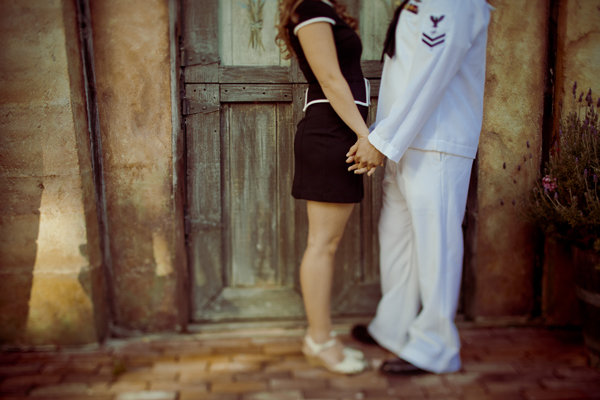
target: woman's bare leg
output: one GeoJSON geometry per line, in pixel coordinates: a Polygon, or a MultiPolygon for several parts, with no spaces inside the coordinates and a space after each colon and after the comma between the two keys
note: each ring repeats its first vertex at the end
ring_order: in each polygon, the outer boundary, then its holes
{"type": "MultiPolygon", "coordinates": [[[[324,343],[330,340],[331,324],[330,304],[335,254],[347,222],[355,205],[351,203],[330,203],[307,201],[308,223],[308,236],[307,245],[300,268],[300,280],[308,323],[308,335],[317,343],[324,343]]],[[[329,358],[335,362],[342,361],[344,357],[341,346],[336,346],[324,352],[323,356],[329,358]]]]}

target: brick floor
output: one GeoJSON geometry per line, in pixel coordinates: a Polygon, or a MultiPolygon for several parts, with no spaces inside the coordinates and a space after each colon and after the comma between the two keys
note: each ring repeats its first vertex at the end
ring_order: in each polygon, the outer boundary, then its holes
{"type": "MultiPolygon", "coordinates": [[[[600,372],[588,367],[580,332],[576,330],[555,330],[533,327],[505,328],[487,328],[464,325],[461,329],[463,369],[458,373],[439,375],[430,374],[402,377],[383,376],[376,369],[390,354],[380,348],[354,345],[364,350],[372,366],[370,370],[353,377],[340,376],[308,365],[301,355],[301,331],[264,330],[257,333],[246,331],[154,336],[132,339],[109,340],[101,346],[60,350],[55,347],[34,350],[20,349],[4,349],[0,354],[0,399],[9,400],[37,399],[42,400],[304,400],[404,400],[429,399],[460,400],[545,400],[600,399],[600,372]]],[[[342,327],[341,339],[352,343],[342,327]]]]}

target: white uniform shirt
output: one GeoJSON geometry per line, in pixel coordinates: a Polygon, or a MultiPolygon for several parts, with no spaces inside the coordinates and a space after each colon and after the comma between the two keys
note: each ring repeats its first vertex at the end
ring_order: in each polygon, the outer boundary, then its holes
{"type": "Polygon", "coordinates": [[[375,125],[368,140],[389,159],[398,162],[408,148],[439,151],[475,159],[482,122],[487,32],[491,7],[483,0],[412,0],[401,13],[395,34],[396,45],[394,58],[385,57],[375,125]]]}

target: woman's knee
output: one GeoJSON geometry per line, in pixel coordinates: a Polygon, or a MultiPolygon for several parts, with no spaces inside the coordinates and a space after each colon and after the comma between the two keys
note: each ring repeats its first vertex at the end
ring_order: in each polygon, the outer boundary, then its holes
{"type": "Polygon", "coordinates": [[[314,252],[331,255],[335,254],[341,239],[341,235],[329,236],[313,235],[309,235],[307,242],[307,250],[314,252]]]}

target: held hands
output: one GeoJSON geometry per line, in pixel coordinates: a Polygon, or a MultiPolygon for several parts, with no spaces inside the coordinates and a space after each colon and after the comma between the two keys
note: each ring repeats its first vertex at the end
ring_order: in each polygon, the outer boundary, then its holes
{"type": "Polygon", "coordinates": [[[348,169],[350,171],[354,171],[355,174],[362,174],[367,173],[368,176],[372,176],[378,166],[383,166],[384,155],[371,144],[366,136],[359,136],[358,140],[350,149],[346,155],[347,157],[346,163],[353,163],[348,169]]]}

